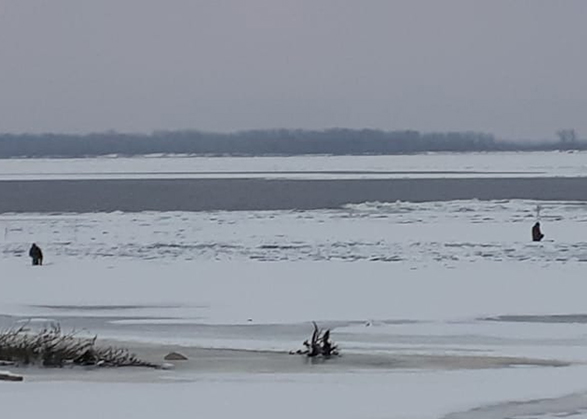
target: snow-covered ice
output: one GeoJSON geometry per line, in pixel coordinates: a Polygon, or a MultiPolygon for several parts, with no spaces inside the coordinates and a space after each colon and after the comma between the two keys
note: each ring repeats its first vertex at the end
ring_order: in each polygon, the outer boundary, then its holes
{"type": "MultiPolygon", "coordinates": [[[[99,337],[99,342],[128,347],[144,358],[160,363],[169,351],[180,351],[191,359],[172,370],[122,369],[109,370],[12,368],[25,376],[25,383],[0,383],[0,418],[60,417],[114,418],[207,417],[297,418],[307,416],[346,418],[474,419],[587,418],[587,323],[585,270],[587,259],[587,204],[582,202],[486,201],[466,200],[428,203],[368,202],[333,210],[302,211],[47,213],[0,214],[0,328],[25,325],[32,328],[58,323],[65,329],[99,337]],[[306,358],[287,354],[311,334],[313,320],[332,331],[332,338],[340,345],[343,357],[322,362],[309,362],[306,358]],[[32,267],[26,252],[33,241],[45,252],[45,266],[32,267]],[[547,241],[532,244],[529,231],[538,212],[547,241]]],[[[579,177],[587,175],[586,153],[474,153],[465,155],[437,154],[413,156],[216,158],[184,156],[78,159],[13,159],[0,161],[0,179],[53,179],[250,177],[319,179],[423,177],[579,177]]]]}
{"type": "Polygon", "coordinates": [[[5,327],[26,323],[33,327],[54,322],[133,349],[151,358],[173,349],[194,356],[188,366],[169,371],[18,370],[26,376],[24,384],[0,384],[0,404],[9,417],[34,417],[54,400],[68,400],[58,416],[117,417],[157,418],[165,415],[219,417],[244,416],[293,418],[309,414],[343,418],[475,418],[580,416],[587,408],[587,325],[585,272],[587,205],[574,202],[496,201],[492,202],[368,203],[327,211],[272,211],[193,213],[0,214],[0,324],[5,327]],[[311,332],[311,320],[333,329],[333,339],[341,345],[342,358],[314,365],[286,352],[298,348],[311,332]],[[33,240],[45,250],[45,267],[31,267],[25,251],[33,240]],[[528,240],[538,207],[547,242],[533,243],[528,240]],[[87,409],[100,398],[100,409],[87,409]]]}
{"type": "Polygon", "coordinates": [[[417,268],[434,261],[446,267],[460,261],[532,261],[544,263],[587,260],[587,240],[581,227],[587,223],[587,204],[583,202],[541,202],[514,200],[510,201],[457,201],[420,203],[367,203],[348,206],[339,210],[313,211],[273,211],[132,213],[66,214],[6,214],[0,217],[0,251],[7,256],[23,256],[29,244],[35,241],[48,251],[49,262],[54,256],[171,261],[181,260],[262,261],[308,261],[359,260],[401,262],[417,268]],[[529,242],[530,229],[535,219],[538,205],[546,242],[538,244],[529,242]]]}

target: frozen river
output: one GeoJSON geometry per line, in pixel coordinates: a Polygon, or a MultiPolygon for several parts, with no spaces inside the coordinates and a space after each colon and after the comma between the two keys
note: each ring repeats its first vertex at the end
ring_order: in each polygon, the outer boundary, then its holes
{"type": "Polygon", "coordinates": [[[306,210],[339,208],[347,204],[359,204],[365,202],[394,202],[398,201],[421,202],[474,199],[487,200],[527,199],[540,200],[562,200],[587,201],[587,178],[574,177],[550,178],[456,178],[408,179],[331,179],[327,180],[289,179],[139,179],[0,181],[0,212],[45,212],[178,211],[306,210]]]}
{"type": "Polygon", "coordinates": [[[0,160],[0,180],[115,179],[196,179],[210,178],[315,179],[379,179],[402,178],[443,178],[484,177],[488,178],[505,177],[587,177],[587,152],[502,152],[498,153],[437,153],[410,155],[368,156],[321,156],[261,157],[213,157],[189,156],[108,157],[77,159],[14,159],[0,160]]]}
{"type": "Polygon", "coordinates": [[[78,212],[145,211],[287,210],[337,209],[347,204],[402,201],[417,202],[475,199],[486,200],[522,199],[583,201],[587,198],[587,153],[515,153],[439,154],[396,156],[328,156],[235,158],[221,157],[160,157],[65,159],[22,159],[0,160],[0,212],[78,212]]]}
{"type": "MultiPolygon", "coordinates": [[[[86,170],[93,176],[77,178],[84,165],[73,160],[48,169],[45,160],[7,168],[0,160],[0,173],[21,173],[0,185],[3,200],[15,201],[0,213],[0,328],[23,325],[33,328],[56,323],[85,335],[97,334],[101,342],[129,347],[142,357],[160,363],[167,352],[180,351],[191,359],[172,370],[16,369],[25,376],[24,384],[0,383],[0,405],[6,417],[38,418],[54,400],[67,400],[58,417],[119,418],[135,417],[153,419],[179,411],[209,418],[247,417],[292,419],[311,414],[325,417],[412,419],[584,418],[587,411],[587,324],[585,268],[587,260],[587,207],[578,153],[515,155],[521,170],[541,172],[540,177],[505,173],[515,165],[495,156],[473,155],[471,163],[449,155],[426,169],[431,160],[410,155],[398,170],[437,171],[426,179],[364,178],[336,177],[336,171],[382,171],[379,158],[341,165],[341,159],[322,157],[321,164],[334,178],[288,178],[136,179],[123,173],[103,179],[93,167],[100,159],[89,159],[86,170]],[[173,197],[183,181],[192,192],[199,182],[220,182],[225,185],[205,200],[239,198],[259,207],[217,208],[184,208],[173,197]],[[343,357],[316,363],[288,353],[310,336],[312,320],[332,330],[332,337],[340,346],[343,357]],[[300,203],[347,196],[331,205],[271,207],[267,202],[283,202],[288,181],[304,186],[293,201],[300,203]],[[25,253],[33,240],[45,251],[45,266],[32,267],[25,253]],[[75,200],[61,202],[57,191],[68,182],[81,182],[75,200]],[[539,243],[530,242],[530,227],[539,218],[547,241],[539,243]],[[433,180],[421,192],[426,199],[403,200],[392,193],[407,193],[433,180]],[[253,194],[239,182],[282,185],[253,194]],[[359,195],[382,181],[389,196],[359,195]],[[457,171],[489,172],[492,165],[502,176],[456,175],[457,171]],[[36,182],[32,168],[45,173],[59,171],[62,175],[36,182]],[[158,185],[158,194],[139,193],[142,184],[158,185]],[[569,193],[563,196],[525,196],[522,191],[537,193],[569,193]],[[131,207],[101,206],[109,202],[135,202],[131,207]],[[107,195],[92,195],[94,181],[107,195]],[[43,185],[32,197],[27,185],[43,185]],[[88,410],[99,393],[101,407],[88,410]],[[9,196],[5,185],[20,185],[9,196]],[[27,209],[15,206],[29,199],[27,209]],[[144,206],[152,200],[160,207],[144,206]]],[[[233,160],[234,171],[276,172],[248,161],[233,160]]],[[[102,159],[114,166],[134,159],[102,159]]],[[[158,159],[138,159],[153,166],[158,159]]]]}

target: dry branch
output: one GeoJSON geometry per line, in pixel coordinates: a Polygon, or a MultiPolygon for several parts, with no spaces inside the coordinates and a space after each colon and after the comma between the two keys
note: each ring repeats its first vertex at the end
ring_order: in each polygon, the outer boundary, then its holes
{"type": "Polygon", "coordinates": [[[17,329],[10,329],[0,333],[0,359],[18,365],[36,365],[46,367],[62,367],[66,365],[92,366],[103,367],[123,367],[132,366],[156,368],[160,366],[139,359],[127,350],[110,347],[96,347],[96,335],[92,338],[83,338],[75,336],[75,332],[63,333],[59,325],[41,330],[36,333],[29,333],[24,326],[17,329]]]}
{"type": "Polygon", "coordinates": [[[310,339],[303,342],[304,348],[290,353],[305,355],[308,357],[319,357],[328,358],[339,355],[338,346],[330,340],[330,329],[320,330],[318,326],[315,322],[312,322],[314,327],[312,335],[310,339]]]}

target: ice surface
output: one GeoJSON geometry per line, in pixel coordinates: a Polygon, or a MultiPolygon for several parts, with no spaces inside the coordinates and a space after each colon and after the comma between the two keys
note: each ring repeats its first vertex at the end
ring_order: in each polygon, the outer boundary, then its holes
{"type": "Polygon", "coordinates": [[[271,211],[192,213],[0,214],[0,328],[23,324],[33,328],[55,323],[89,334],[97,333],[105,342],[128,346],[150,359],[161,359],[166,350],[187,353],[192,361],[171,371],[129,370],[104,371],[19,369],[26,382],[0,384],[1,417],[70,417],[157,418],[163,416],[297,418],[308,414],[344,418],[520,418],[583,417],[587,408],[587,323],[585,267],[587,207],[584,203],[515,201],[461,201],[421,203],[367,203],[329,211],[271,211]],[[342,346],[343,358],[315,365],[288,353],[310,335],[312,319],[332,329],[332,338],[342,346]],[[46,266],[32,267],[25,253],[33,240],[44,249],[46,266]],[[547,242],[533,244],[529,240],[538,205],[547,242]],[[67,400],[55,415],[46,408],[56,400],[67,400]],[[100,408],[90,408],[99,397],[100,408]]]}
{"type": "Polygon", "coordinates": [[[0,179],[63,179],[200,178],[234,178],[243,177],[320,179],[347,178],[361,179],[384,178],[447,177],[525,177],[548,176],[587,176],[586,152],[536,152],[530,153],[504,152],[500,153],[468,153],[464,154],[438,153],[390,156],[320,156],[264,157],[206,157],[184,156],[158,156],[125,158],[113,156],[109,157],[73,159],[16,159],[0,160],[0,179]]]}
{"type": "MultiPolygon", "coordinates": [[[[219,418],[250,417],[296,419],[301,416],[312,415],[345,419],[368,418],[435,419],[456,410],[467,410],[479,404],[493,404],[508,398],[523,400],[542,399],[551,394],[563,394],[577,387],[587,371],[584,367],[573,370],[510,370],[458,371],[434,373],[400,373],[392,375],[355,373],[349,374],[282,374],[242,375],[228,374],[202,375],[195,379],[167,380],[163,383],[138,383],[86,381],[30,381],[23,384],[0,384],[0,404],[10,417],[33,418],[40,414],[53,418],[77,418],[82,414],[87,419],[110,418],[130,418],[153,419],[164,417],[194,417],[219,418]],[[543,384],[547,379],[560,383],[557,389],[546,390],[543,384]]],[[[478,411],[454,417],[472,419],[499,418],[512,411],[493,407],[491,416],[478,411]]],[[[564,413],[559,402],[558,411],[543,402],[535,412],[564,413]]],[[[563,404],[576,409],[582,405],[576,399],[563,399],[563,404]]],[[[531,412],[529,402],[525,410],[517,410],[521,413],[531,412]]],[[[536,415],[528,417],[540,418],[544,416],[536,415]]]]}
{"type": "Polygon", "coordinates": [[[0,217],[0,251],[8,256],[23,256],[31,242],[38,242],[48,253],[48,261],[57,256],[123,259],[159,260],[168,262],[177,260],[322,261],[326,260],[399,262],[418,268],[437,261],[449,267],[458,262],[495,261],[551,263],[573,261],[587,261],[587,240],[581,226],[587,225],[587,204],[582,202],[542,202],[513,200],[509,201],[457,201],[422,203],[367,203],[330,211],[274,211],[133,213],[65,214],[5,214],[0,217]],[[536,244],[529,241],[530,229],[536,218],[538,205],[546,242],[536,244]]]}

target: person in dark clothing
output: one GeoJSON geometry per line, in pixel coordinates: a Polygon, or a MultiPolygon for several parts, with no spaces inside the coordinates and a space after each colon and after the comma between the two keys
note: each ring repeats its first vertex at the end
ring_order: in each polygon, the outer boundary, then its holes
{"type": "Polygon", "coordinates": [[[532,230],[532,240],[536,242],[538,242],[542,240],[544,236],[540,229],[540,223],[538,222],[536,222],[533,227],[532,230]]]}
{"type": "Polygon", "coordinates": [[[40,248],[34,243],[33,243],[29,251],[29,255],[32,259],[32,264],[33,266],[42,265],[43,259],[43,254],[40,248]]]}

